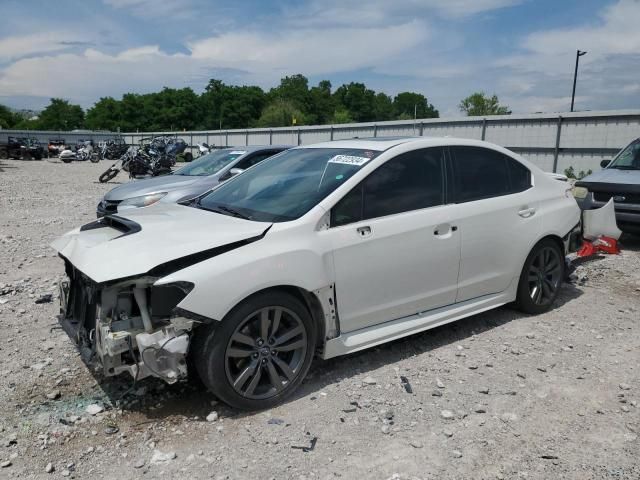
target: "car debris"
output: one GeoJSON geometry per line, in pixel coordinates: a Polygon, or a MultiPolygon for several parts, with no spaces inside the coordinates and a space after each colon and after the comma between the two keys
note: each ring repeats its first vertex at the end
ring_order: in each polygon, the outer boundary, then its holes
{"type": "Polygon", "coordinates": [[[400,376],[401,383],[407,393],[412,394],[413,392],[412,386],[411,385],[408,379],[404,376],[400,376]]]}
{"type": "Polygon", "coordinates": [[[37,299],[35,300],[35,304],[40,304],[51,303],[53,298],[53,295],[51,294],[44,294],[37,299]]]}
{"type": "Polygon", "coordinates": [[[317,443],[318,439],[317,437],[310,438],[310,442],[309,446],[302,446],[292,445],[291,448],[293,449],[297,449],[301,450],[305,453],[311,452],[314,450],[317,443]]]}

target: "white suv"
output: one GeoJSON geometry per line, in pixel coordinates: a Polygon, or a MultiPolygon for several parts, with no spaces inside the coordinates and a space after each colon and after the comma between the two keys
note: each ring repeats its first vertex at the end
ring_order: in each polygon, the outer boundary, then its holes
{"type": "Polygon", "coordinates": [[[558,182],[522,158],[501,147],[479,141],[448,138],[379,138],[346,140],[291,149],[252,168],[187,205],[156,205],[119,216],[108,216],[66,234],[53,244],[65,261],[68,280],[61,284],[61,324],[80,346],[87,360],[97,359],[108,376],[127,371],[137,379],[152,375],[173,383],[195,367],[208,388],[228,404],[243,409],[261,409],[282,401],[301,383],[315,354],[325,359],[357,351],[513,302],[525,313],[539,313],[551,308],[564,278],[566,249],[580,227],[580,211],[565,182],[558,182]]]}

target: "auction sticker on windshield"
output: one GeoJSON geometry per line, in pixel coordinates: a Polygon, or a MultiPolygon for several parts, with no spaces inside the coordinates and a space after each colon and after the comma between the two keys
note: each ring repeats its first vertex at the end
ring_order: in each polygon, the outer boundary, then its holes
{"type": "Polygon", "coordinates": [[[361,166],[370,160],[369,158],[356,156],[342,155],[337,155],[328,160],[328,163],[334,163],[352,165],[357,166],[361,166]]]}
{"type": "Polygon", "coordinates": [[[244,151],[233,151],[228,154],[230,155],[242,155],[248,152],[244,151]]]}

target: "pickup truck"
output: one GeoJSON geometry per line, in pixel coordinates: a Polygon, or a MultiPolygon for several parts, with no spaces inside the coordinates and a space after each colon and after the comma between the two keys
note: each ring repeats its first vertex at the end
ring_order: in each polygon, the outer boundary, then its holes
{"type": "Polygon", "coordinates": [[[615,156],[613,160],[602,160],[601,164],[602,170],[594,173],[576,182],[573,191],[576,201],[582,210],[589,210],[602,207],[613,197],[617,225],[619,229],[627,233],[640,234],[640,137],[630,143],[615,156]]]}
{"type": "Polygon", "coordinates": [[[10,158],[27,160],[32,159],[41,160],[44,155],[44,149],[35,138],[9,136],[6,142],[0,142],[0,158],[10,158]]]}

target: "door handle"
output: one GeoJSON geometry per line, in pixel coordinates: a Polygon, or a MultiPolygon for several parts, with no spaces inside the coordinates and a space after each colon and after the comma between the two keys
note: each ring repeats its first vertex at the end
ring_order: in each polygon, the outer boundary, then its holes
{"type": "Polygon", "coordinates": [[[357,227],[357,231],[360,236],[363,237],[369,236],[371,233],[371,228],[372,227],[368,226],[357,227]]]}
{"type": "Polygon", "coordinates": [[[522,208],[518,213],[518,215],[524,218],[527,218],[532,216],[536,213],[536,209],[534,208],[522,208]]]}
{"type": "Polygon", "coordinates": [[[449,234],[449,233],[457,231],[458,227],[454,225],[444,224],[442,224],[435,227],[434,232],[433,232],[435,236],[444,236],[449,234]]]}

